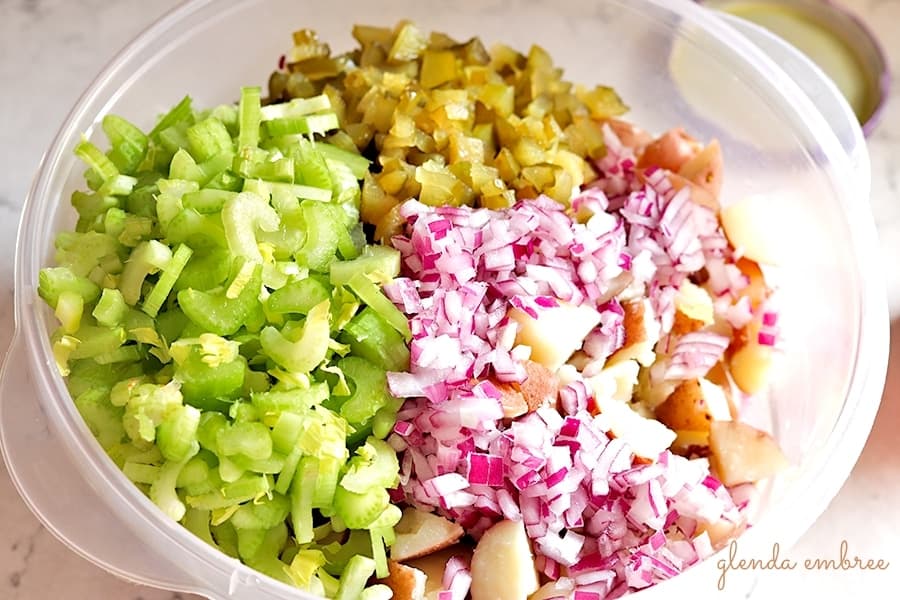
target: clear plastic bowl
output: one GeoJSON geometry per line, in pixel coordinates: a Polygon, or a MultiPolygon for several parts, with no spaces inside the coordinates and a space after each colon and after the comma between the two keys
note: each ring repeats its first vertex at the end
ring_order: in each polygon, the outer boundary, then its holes
{"type": "MultiPolygon", "coordinates": [[[[51,262],[54,234],[74,224],[67,197],[79,185],[83,169],[70,152],[82,132],[95,133],[104,114],[119,113],[145,126],[187,92],[202,106],[234,100],[240,85],[263,84],[296,28],[313,27],[337,50],[351,47],[350,26],[356,22],[391,24],[404,17],[463,39],[472,35],[525,48],[534,42],[544,46],[574,81],[612,84],[632,107],[631,118],[653,132],[681,124],[700,139],[720,138],[726,158],[725,202],[758,193],[767,199],[783,258],[779,273],[783,310],[781,322],[787,347],[768,405],[758,405],[750,418],[772,430],[796,466],[766,489],[756,525],[739,539],[739,556],[769,558],[775,541],[788,548],[812,525],[845,481],[868,436],[883,390],[888,348],[888,315],[874,224],[869,207],[869,163],[862,135],[849,108],[826,77],[802,56],[750,26],[731,23],[689,2],[663,0],[493,1],[348,1],[246,0],[235,2],[200,0],[187,3],[160,20],[120,53],[79,100],[44,158],[24,208],[17,246],[15,284],[16,337],[5,361],[0,409],[0,441],[12,479],[26,503],[50,531],[81,556],[124,578],[149,585],[219,598],[302,598],[306,596],[219,553],[165,517],[116,469],[87,430],[55,368],[48,339],[54,319],[36,294],[38,270],[51,262]],[[745,36],[779,54],[778,65],[745,36]]],[[[725,593],[716,590],[721,553],[672,580],[639,594],[641,598],[746,596],[759,572],[729,572],[725,593]]]]}

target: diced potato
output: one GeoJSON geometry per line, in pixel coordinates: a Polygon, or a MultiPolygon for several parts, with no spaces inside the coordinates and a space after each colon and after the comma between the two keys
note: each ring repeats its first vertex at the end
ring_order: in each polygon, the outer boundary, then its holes
{"type": "Polygon", "coordinates": [[[531,359],[543,365],[553,372],[559,369],[576,350],[580,349],[586,337],[600,322],[600,314],[591,306],[560,303],[557,307],[540,309],[536,320],[520,309],[511,309],[507,315],[519,325],[516,337],[516,344],[528,346],[532,349],[531,359]]]}
{"type": "Polygon", "coordinates": [[[652,460],[657,459],[660,453],[670,447],[676,436],[675,432],[669,429],[659,421],[643,417],[637,413],[628,404],[612,399],[603,399],[598,398],[597,402],[600,413],[597,418],[601,420],[616,436],[626,442],[637,456],[652,460]]]}
{"type": "Polygon", "coordinates": [[[528,600],[547,600],[565,598],[569,598],[574,590],[574,584],[572,579],[567,580],[548,582],[536,591],[535,593],[528,597],[528,600]]]}
{"type": "Polygon", "coordinates": [[[707,534],[713,547],[719,548],[738,536],[745,530],[747,525],[745,521],[734,523],[725,519],[721,519],[713,523],[701,523],[698,528],[695,537],[703,532],[707,534]]]}
{"type": "Polygon", "coordinates": [[[377,581],[386,585],[393,591],[392,600],[425,600],[426,586],[426,574],[420,570],[400,563],[391,559],[388,563],[389,571],[389,577],[377,581]]]}
{"type": "Polygon", "coordinates": [[[513,383],[494,383],[502,393],[501,401],[505,418],[514,418],[536,410],[543,405],[555,406],[557,398],[559,384],[555,376],[544,366],[536,362],[529,360],[524,363],[527,378],[521,384],[513,383]]]}
{"type": "Polygon", "coordinates": [[[754,482],[770,477],[789,466],[789,463],[775,440],[767,433],[740,421],[714,421],[710,426],[710,464],[717,477],[726,485],[736,485],[741,483],[754,482]]]}
{"type": "Polygon", "coordinates": [[[709,144],[678,169],[678,174],[710,194],[714,199],[718,200],[723,182],[723,171],[724,167],[721,146],[718,140],[712,140],[709,144]]]}
{"type": "Polygon", "coordinates": [[[711,192],[676,173],[669,173],[667,177],[675,190],[680,191],[683,187],[688,187],[690,192],[690,199],[693,203],[707,208],[715,213],[719,213],[720,207],[718,199],[711,192]]]}
{"type": "Polygon", "coordinates": [[[680,430],[676,432],[676,438],[671,447],[672,451],[681,454],[686,454],[697,448],[708,448],[709,444],[709,435],[708,431],[698,431],[680,430]]]}
{"type": "Polygon", "coordinates": [[[612,365],[628,360],[636,360],[643,366],[650,366],[655,360],[654,348],[660,337],[660,327],[654,316],[650,301],[646,299],[628,302],[622,305],[624,312],[624,319],[625,339],[623,347],[618,350],[608,359],[607,364],[612,365]]]}
{"type": "Polygon", "coordinates": [[[437,600],[438,593],[442,590],[442,580],[446,565],[452,557],[462,557],[468,564],[471,560],[472,550],[468,546],[460,545],[455,545],[434,553],[409,561],[408,565],[424,573],[426,578],[425,585],[425,600],[437,600]]]}
{"type": "Polygon", "coordinates": [[[712,299],[706,290],[689,281],[684,281],[680,287],[675,297],[675,303],[676,309],[687,317],[701,322],[705,325],[711,325],[714,321],[714,308],[712,299]]]}
{"type": "Polygon", "coordinates": [[[646,146],[638,161],[638,167],[644,168],[653,166],[678,173],[681,168],[699,152],[701,145],[682,128],[676,128],[667,132],[646,146]]]}
{"type": "Polygon", "coordinates": [[[743,391],[749,394],[755,394],[761,392],[769,382],[769,375],[772,363],[772,347],[761,345],[752,340],[734,352],[730,360],[730,371],[735,384],[743,391]]]}
{"type": "Polygon", "coordinates": [[[663,403],[655,409],[656,418],[669,427],[676,430],[709,431],[710,422],[714,420],[730,420],[731,415],[725,394],[721,388],[705,379],[701,378],[682,382],[663,403]]]}
{"type": "Polygon", "coordinates": [[[403,516],[396,526],[396,539],[390,550],[391,559],[398,561],[403,561],[426,555],[455,544],[464,534],[462,527],[440,516],[409,507],[403,511],[403,516]]]}
{"type": "Polygon", "coordinates": [[[619,119],[612,118],[605,121],[616,135],[622,144],[630,148],[642,151],[653,139],[647,132],[633,124],[619,119]]]}
{"type": "Polygon", "coordinates": [[[635,397],[640,401],[642,405],[652,410],[664,402],[675,389],[679,385],[678,381],[662,379],[651,383],[651,368],[643,368],[639,373],[637,386],[634,391],[635,397]]]}
{"type": "Polygon", "coordinates": [[[741,257],[735,264],[741,272],[748,280],[748,285],[740,291],[740,296],[745,296],[749,298],[753,307],[759,307],[767,298],[770,292],[761,269],[759,265],[754,261],[746,257],[741,257]]]}
{"type": "Polygon", "coordinates": [[[539,584],[531,549],[523,522],[505,520],[494,525],[483,534],[475,549],[471,564],[471,574],[472,578],[471,593],[472,600],[523,600],[538,589],[539,584]]]}
{"type": "Polygon", "coordinates": [[[771,222],[775,218],[769,210],[762,210],[765,204],[752,196],[749,196],[722,209],[720,216],[725,233],[732,245],[743,252],[743,256],[760,263],[775,265],[779,263],[781,242],[777,238],[779,231],[771,226],[771,222]]]}
{"type": "Polygon", "coordinates": [[[625,360],[606,366],[597,374],[585,379],[591,386],[596,396],[600,398],[611,398],[620,402],[626,402],[630,401],[638,384],[640,367],[636,360],[625,360]]]}

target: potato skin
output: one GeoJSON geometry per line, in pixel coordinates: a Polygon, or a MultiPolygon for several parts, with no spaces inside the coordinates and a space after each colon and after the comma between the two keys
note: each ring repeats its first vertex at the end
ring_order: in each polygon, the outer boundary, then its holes
{"type": "Polygon", "coordinates": [[[787,459],[774,439],[767,433],[739,421],[712,421],[710,428],[710,466],[721,482],[728,486],[757,481],[770,477],[789,466],[787,459]]]}
{"type": "Polygon", "coordinates": [[[673,430],[683,430],[703,432],[708,432],[710,428],[711,417],[702,393],[702,389],[698,379],[693,379],[682,382],[663,403],[656,408],[655,413],[657,419],[673,430]]]}

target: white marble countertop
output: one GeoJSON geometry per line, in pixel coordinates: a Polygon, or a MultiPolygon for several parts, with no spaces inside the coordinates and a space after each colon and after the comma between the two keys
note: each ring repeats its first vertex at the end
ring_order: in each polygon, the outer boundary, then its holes
{"type": "MultiPolygon", "coordinates": [[[[85,85],[112,55],[141,29],[175,4],[176,0],[0,0],[0,166],[0,287],[0,351],[6,352],[12,333],[12,253],[20,208],[41,154],[85,85]]],[[[795,547],[784,552],[792,558],[837,554],[841,540],[849,540],[851,554],[885,559],[893,563],[887,571],[866,574],[852,573],[809,574],[785,572],[765,576],[753,598],[786,598],[801,595],[822,598],[882,598],[895,596],[900,583],[900,451],[895,430],[900,420],[900,321],[895,323],[891,370],[882,408],[867,446],[851,477],[827,511],[795,547]]],[[[186,596],[135,586],[117,579],[71,553],[43,529],[18,498],[0,462],[0,600],[25,600],[101,598],[112,600],[175,600],[186,596]]],[[[885,256],[900,258],[900,86],[896,86],[883,122],[870,142],[873,170],[873,203],[885,256]]],[[[893,0],[843,0],[878,32],[895,67],[894,80],[900,82],[900,40],[895,29],[900,21],[900,2],[893,0]]],[[[900,317],[900,269],[891,269],[889,284],[892,314],[900,317]]]]}

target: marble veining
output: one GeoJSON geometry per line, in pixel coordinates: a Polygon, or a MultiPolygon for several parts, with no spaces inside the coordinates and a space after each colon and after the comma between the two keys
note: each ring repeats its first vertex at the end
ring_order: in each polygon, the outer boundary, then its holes
{"type": "MultiPolygon", "coordinates": [[[[20,207],[42,153],[87,82],[118,49],[155,18],[174,6],[177,0],[120,0],[0,0],[0,81],[5,82],[0,97],[0,256],[0,351],[5,352],[12,335],[12,257],[20,207]]],[[[841,539],[847,539],[858,554],[891,560],[891,570],[872,575],[780,573],[763,579],[752,600],[799,596],[826,598],[861,597],[885,597],[882,590],[900,585],[900,552],[895,541],[900,538],[900,456],[893,431],[900,418],[900,364],[894,364],[890,373],[885,401],[869,443],[847,484],[815,527],[789,552],[794,557],[818,556],[825,552],[836,553],[841,539]]],[[[40,525],[17,496],[4,467],[0,465],[0,600],[88,599],[129,600],[193,600],[196,596],[140,587],[117,579],[73,554],[40,525]]],[[[900,71],[900,36],[895,35],[900,18],[900,2],[893,0],[842,0],[878,33],[893,65],[895,86],[880,127],[869,141],[873,171],[872,204],[878,223],[880,239],[886,264],[892,314],[900,317],[900,270],[894,267],[900,252],[900,71]]],[[[900,320],[894,334],[894,356],[900,359],[900,320]]],[[[491,0],[500,11],[508,0],[491,0]]]]}

